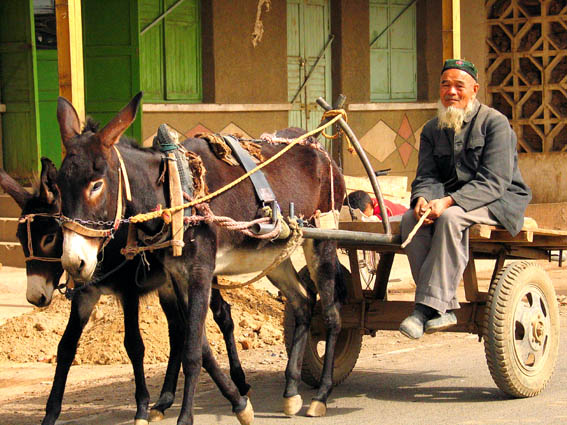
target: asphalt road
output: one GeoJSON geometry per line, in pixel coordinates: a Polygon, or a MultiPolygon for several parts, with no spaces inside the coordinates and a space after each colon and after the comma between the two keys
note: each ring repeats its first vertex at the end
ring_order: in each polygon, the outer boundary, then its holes
{"type": "MultiPolygon", "coordinates": [[[[314,390],[303,385],[301,391],[305,406],[297,417],[289,418],[281,413],[281,397],[284,381],[281,367],[276,371],[262,370],[262,365],[248,375],[253,388],[252,400],[256,414],[254,425],[378,424],[382,425],[423,424],[481,424],[485,425],[498,424],[567,424],[567,365],[560,354],[552,381],[539,396],[526,399],[512,399],[499,390],[493,382],[486,365],[483,346],[474,336],[466,334],[450,334],[428,335],[418,342],[405,341],[397,332],[388,332],[375,339],[367,337],[359,360],[351,376],[333,392],[329,403],[327,416],[323,418],[308,418],[304,416],[314,390]],[[384,349],[384,340],[389,342],[384,349]]],[[[228,404],[212,385],[201,385],[195,404],[195,425],[213,425],[238,424],[228,404]]],[[[132,424],[133,410],[122,410],[119,414],[115,411],[108,418],[105,414],[69,422],[57,422],[63,424],[132,424]]],[[[561,354],[567,350],[567,316],[564,308],[561,319],[563,337],[560,346],[561,354]]],[[[180,405],[178,399],[161,424],[166,425],[175,424],[180,405]]],[[[284,359],[277,359],[283,364],[284,359]]]]}

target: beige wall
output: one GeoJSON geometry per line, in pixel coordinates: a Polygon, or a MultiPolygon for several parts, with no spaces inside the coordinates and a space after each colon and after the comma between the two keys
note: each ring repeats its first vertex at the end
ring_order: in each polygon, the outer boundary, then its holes
{"type": "Polygon", "coordinates": [[[286,69],[287,57],[286,1],[272,1],[270,11],[263,11],[261,16],[264,28],[263,38],[254,49],[251,41],[257,10],[258,0],[225,1],[221,0],[203,0],[203,65],[205,103],[279,103],[287,101],[287,76],[286,69]]]}
{"type": "Polygon", "coordinates": [[[486,69],[487,65],[486,54],[486,17],[484,9],[484,2],[472,0],[461,0],[461,54],[462,58],[473,62],[476,66],[479,72],[479,81],[480,87],[478,95],[478,99],[483,103],[486,98],[486,69]]]}
{"type": "Polygon", "coordinates": [[[549,153],[525,153],[519,155],[519,166],[523,177],[525,181],[532,190],[533,197],[531,203],[548,203],[567,202],[567,153],[563,152],[551,152],[549,153]]]}
{"type": "Polygon", "coordinates": [[[331,33],[335,35],[332,48],[332,75],[333,99],[329,103],[341,94],[346,94],[348,103],[362,103],[369,102],[370,96],[370,74],[369,19],[369,0],[331,0],[331,33]]]}

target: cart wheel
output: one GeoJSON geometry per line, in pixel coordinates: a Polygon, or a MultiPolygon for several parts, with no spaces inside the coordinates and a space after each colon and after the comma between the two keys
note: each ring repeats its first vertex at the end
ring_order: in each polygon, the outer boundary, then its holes
{"type": "Polygon", "coordinates": [[[551,280],[543,268],[533,262],[523,261],[513,263],[502,269],[492,283],[489,291],[484,322],[484,341],[486,358],[491,375],[497,386],[506,393],[514,397],[531,397],[540,393],[548,383],[553,373],[558,354],[559,340],[559,315],[555,292],[551,280]]]}
{"type": "MultiPolygon", "coordinates": [[[[359,329],[350,328],[348,329],[342,329],[337,340],[335,355],[333,375],[333,385],[337,385],[343,382],[351,373],[358,359],[361,348],[362,338],[359,329]]],[[[326,334],[314,330],[317,328],[312,325],[309,334],[304,354],[302,366],[302,380],[307,384],[313,387],[318,387],[323,367],[323,359],[325,347],[325,342],[326,334]]],[[[286,303],[284,314],[284,338],[286,349],[289,356],[295,327],[295,318],[291,307],[286,303]]],[[[302,280],[312,286],[307,268],[305,266],[299,273],[302,280]]],[[[347,281],[350,281],[350,272],[342,266],[347,281]]],[[[314,317],[312,323],[318,318],[314,317]]]]}
{"type": "Polygon", "coordinates": [[[370,290],[374,289],[377,271],[380,258],[380,256],[376,251],[357,250],[358,265],[361,281],[363,285],[363,289],[370,290]]]}

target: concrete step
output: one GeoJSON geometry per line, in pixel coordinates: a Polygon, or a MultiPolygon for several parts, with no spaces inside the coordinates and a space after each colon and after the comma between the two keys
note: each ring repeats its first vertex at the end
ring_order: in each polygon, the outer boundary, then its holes
{"type": "Polygon", "coordinates": [[[17,203],[8,195],[3,192],[0,196],[0,217],[19,217],[21,213],[21,210],[17,203]]]}
{"type": "Polygon", "coordinates": [[[17,239],[16,234],[18,223],[18,218],[6,217],[0,217],[0,241],[5,242],[12,242],[16,243],[20,241],[17,239]]]}
{"type": "Polygon", "coordinates": [[[4,242],[0,242],[0,262],[3,266],[14,267],[25,267],[25,258],[20,243],[4,242]]]}

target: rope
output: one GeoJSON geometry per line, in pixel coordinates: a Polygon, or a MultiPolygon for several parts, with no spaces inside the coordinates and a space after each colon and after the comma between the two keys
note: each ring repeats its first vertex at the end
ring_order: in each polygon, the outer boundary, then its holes
{"type": "MultiPolygon", "coordinates": [[[[347,134],[339,126],[338,132],[334,135],[329,135],[322,131],[322,135],[327,139],[336,139],[341,135],[345,138],[347,142],[348,148],[347,148],[350,153],[354,153],[354,149],[350,140],[347,134]]],[[[325,111],[322,117],[322,120],[332,117],[335,117],[339,115],[348,123],[347,115],[344,109],[336,109],[334,110],[325,111]]]]}
{"type": "Polygon", "coordinates": [[[221,290],[242,288],[251,284],[259,280],[264,277],[292,255],[296,248],[303,243],[302,233],[296,226],[293,231],[293,235],[289,238],[285,248],[280,253],[274,260],[274,262],[258,275],[246,282],[228,285],[213,284],[212,288],[221,290]]]}
{"type": "Polygon", "coordinates": [[[252,174],[268,165],[280,157],[293,147],[296,144],[330,126],[339,120],[345,113],[343,111],[325,124],[311,131],[300,136],[279,152],[267,160],[256,167],[230,183],[214,192],[208,195],[178,206],[140,214],[130,217],[129,221],[133,223],[140,223],[161,217],[163,214],[170,215],[178,211],[195,206],[199,204],[207,201],[232,188],[247,178],[252,174]]]}

